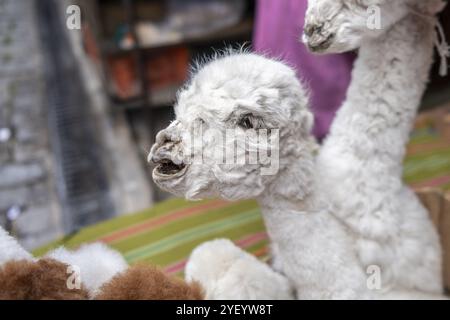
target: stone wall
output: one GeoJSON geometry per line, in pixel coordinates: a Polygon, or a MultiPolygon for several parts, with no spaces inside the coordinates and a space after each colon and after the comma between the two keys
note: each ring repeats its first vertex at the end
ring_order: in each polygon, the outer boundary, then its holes
{"type": "Polygon", "coordinates": [[[44,243],[62,233],[59,217],[60,207],[56,196],[52,170],[53,166],[50,146],[48,142],[47,119],[44,90],[42,58],[33,1],[1,0],[0,5],[0,223],[5,226],[8,210],[16,219],[12,230],[21,240],[26,247],[34,247],[44,243]],[[18,212],[22,213],[15,217],[18,212]]]}
{"type": "MultiPolygon", "coordinates": [[[[114,206],[118,214],[127,214],[142,210],[153,205],[155,192],[148,171],[147,154],[142,153],[142,146],[135,141],[130,124],[123,110],[113,105],[107,96],[105,85],[102,80],[102,69],[87,56],[83,47],[82,32],[78,30],[66,30],[68,38],[78,66],[82,80],[88,93],[91,115],[97,125],[98,137],[104,151],[103,161],[108,172],[109,187],[114,206]]],[[[84,21],[88,23],[95,37],[97,36],[98,20],[95,2],[90,0],[54,0],[59,6],[59,11],[62,17],[65,17],[66,8],[70,5],[75,4],[80,6],[84,21]]],[[[151,145],[146,145],[144,149],[149,152],[151,145]]]]}
{"type": "MultiPolygon", "coordinates": [[[[12,229],[12,233],[17,237],[26,248],[35,248],[62,235],[67,228],[63,222],[65,206],[57,189],[58,166],[49,134],[49,106],[46,87],[45,47],[40,41],[40,27],[37,12],[37,0],[0,0],[0,225],[12,229]]],[[[145,167],[145,157],[139,152],[131,133],[127,120],[123,112],[111,112],[113,108],[106,97],[100,75],[100,70],[85,56],[82,44],[81,32],[77,30],[67,30],[67,38],[75,61],[70,61],[78,66],[83,85],[88,95],[90,118],[96,125],[97,139],[100,144],[99,148],[102,152],[102,162],[107,173],[108,187],[113,204],[113,214],[124,214],[140,210],[151,206],[153,191],[145,167]]],[[[54,1],[61,16],[61,28],[65,27],[66,7],[78,1],[54,1]]],[[[91,4],[86,1],[78,2],[86,7],[91,4]]]]}

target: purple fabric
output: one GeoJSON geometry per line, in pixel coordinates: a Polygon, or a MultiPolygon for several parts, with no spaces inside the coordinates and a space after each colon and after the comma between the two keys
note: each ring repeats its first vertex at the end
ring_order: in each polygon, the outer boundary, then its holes
{"type": "Polygon", "coordinates": [[[314,135],[321,139],[327,134],[336,111],[344,100],[351,76],[351,71],[354,58],[354,54],[331,55],[319,56],[309,53],[306,47],[299,40],[302,32],[307,4],[307,0],[258,0],[257,5],[256,22],[253,45],[256,51],[272,57],[281,58],[297,69],[299,75],[309,87],[311,92],[311,106],[315,116],[314,135]]]}

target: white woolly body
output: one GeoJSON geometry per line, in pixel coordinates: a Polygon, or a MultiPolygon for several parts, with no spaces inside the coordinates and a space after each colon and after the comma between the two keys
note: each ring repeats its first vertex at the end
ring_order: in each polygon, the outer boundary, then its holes
{"type": "Polygon", "coordinates": [[[222,57],[205,65],[180,94],[176,108],[177,120],[159,134],[148,157],[155,163],[168,158],[175,163],[185,163],[186,167],[175,175],[165,175],[156,168],[152,176],[158,185],[173,193],[195,199],[218,196],[230,200],[256,198],[259,202],[272,244],[273,270],[267,270],[263,263],[249,256],[235,247],[229,242],[217,242],[200,246],[192,254],[186,268],[187,280],[198,280],[205,288],[208,298],[255,298],[264,293],[268,299],[281,297],[280,290],[293,297],[285,283],[287,278],[295,292],[295,297],[305,299],[438,298],[442,291],[440,251],[437,236],[426,213],[413,194],[401,182],[401,164],[409,131],[426,82],[432,54],[432,27],[404,14],[387,32],[363,42],[346,103],[340,111],[329,138],[317,158],[318,147],[311,135],[312,115],[308,109],[307,96],[292,70],[281,63],[252,54],[244,53],[222,57]],[[275,176],[260,175],[262,165],[237,164],[220,165],[212,151],[214,144],[206,134],[202,145],[205,158],[215,160],[202,164],[187,162],[193,155],[187,136],[198,124],[224,131],[228,128],[242,129],[239,124],[245,114],[251,114],[255,123],[262,123],[264,128],[280,129],[279,170],[275,176]],[[370,290],[367,284],[369,276],[367,268],[373,264],[381,269],[381,290],[370,290]],[[274,288],[268,291],[260,288],[274,288]]]}
{"type": "MultiPolygon", "coordinates": [[[[442,294],[442,264],[439,240],[428,214],[415,195],[402,181],[402,163],[410,131],[427,82],[432,61],[435,19],[431,16],[443,7],[439,1],[430,1],[426,4],[413,1],[368,1],[367,5],[376,4],[382,7],[382,17],[386,22],[384,33],[361,37],[359,53],[352,75],[352,82],[345,102],[335,118],[329,136],[320,150],[316,167],[318,188],[333,205],[332,214],[347,227],[347,232],[351,237],[359,264],[366,269],[372,265],[380,268],[382,293],[391,290],[387,298],[393,298],[392,291],[410,292],[412,298],[417,298],[416,290],[432,294],[442,294]],[[417,17],[417,13],[428,16],[432,18],[417,17]]],[[[330,46],[325,52],[340,51],[355,45],[358,32],[349,32],[346,13],[331,9],[337,21],[337,26],[329,22],[319,35],[312,34],[316,41],[328,36],[334,28],[336,47],[330,46]]],[[[321,8],[339,6],[339,1],[311,0],[307,18],[309,22],[323,25],[320,20],[328,18],[321,8]]],[[[348,12],[355,12],[359,8],[353,7],[348,12]]],[[[348,7],[354,2],[346,1],[348,7]]]]}
{"type": "Polygon", "coordinates": [[[437,235],[428,214],[412,191],[402,183],[402,162],[412,123],[427,81],[433,53],[433,27],[410,15],[394,27],[383,37],[364,43],[359,52],[346,102],[338,112],[329,136],[321,150],[318,160],[317,174],[320,187],[336,205],[335,215],[350,228],[355,237],[355,246],[361,263],[366,266],[375,265],[381,267],[384,286],[438,292],[442,291],[440,247],[437,235]]]}

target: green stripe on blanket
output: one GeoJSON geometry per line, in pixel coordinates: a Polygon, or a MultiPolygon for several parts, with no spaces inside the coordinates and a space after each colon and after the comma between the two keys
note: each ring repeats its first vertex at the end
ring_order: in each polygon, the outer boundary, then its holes
{"type": "MultiPolygon", "coordinates": [[[[226,202],[221,200],[211,200],[196,202],[190,202],[180,199],[172,199],[157,205],[150,209],[130,215],[122,216],[84,229],[73,235],[68,236],[35,251],[35,255],[40,255],[62,244],[73,249],[81,244],[96,241],[102,241],[119,250],[130,263],[142,262],[155,264],[165,269],[168,273],[181,275],[190,252],[198,245],[205,241],[217,238],[229,238],[249,252],[263,259],[267,259],[268,246],[268,240],[258,206],[254,201],[243,201],[235,203],[226,202]]],[[[450,142],[442,140],[430,126],[415,130],[408,148],[408,155],[405,161],[405,181],[415,188],[428,187],[437,187],[450,190],[450,142]]]]}
{"type": "Polygon", "coordinates": [[[35,255],[41,255],[53,248],[63,245],[69,248],[74,248],[84,243],[101,241],[120,251],[129,263],[146,262],[163,267],[170,273],[178,274],[182,271],[189,253],[199,244],[211,239],[224,237],[231,239],[250,252],[263,258],[266,254],[267,237],[257,204],[253,201],[244,201],[233,203],[220,200],[211,200],[196,202],[189,202],[179,199],[171,199],[143,212],[116,218],[100,224],[88,227],[75,234],[64,238],[34,251],[35,255]]]}

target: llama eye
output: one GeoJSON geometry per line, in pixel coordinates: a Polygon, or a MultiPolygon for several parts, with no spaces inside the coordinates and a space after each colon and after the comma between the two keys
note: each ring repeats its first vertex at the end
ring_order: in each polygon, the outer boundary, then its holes
{"type": "Polygon", "coordinates": [[[244,129],[250,129],[254,128],[252,120],[250,116],[248,115],[246,115],[239,120],[238,125],[239,126],[244,129]]]}

